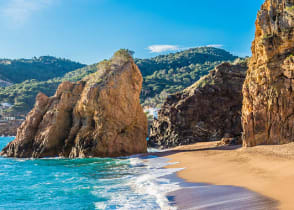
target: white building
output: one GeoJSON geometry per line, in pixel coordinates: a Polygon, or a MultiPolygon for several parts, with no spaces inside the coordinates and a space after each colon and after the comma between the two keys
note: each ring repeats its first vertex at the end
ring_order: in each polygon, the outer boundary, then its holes
{"type": "Polygon", "coordinates": [[[16,120],[16,118],[14,117],[3,117],[3,120],[9,121],[16,120]]]}
{"type": "Polygon", "coordinates": [[[144,112],[150,114],[148,115],[152,115],[154,119],[155,117],[157,120],[158,116],[158,113],[159,109],[158,108],[148,107],[144,107],[144,112]]]}
{"type": "Polygon", "coordinates": [[[1,106],[4,108],[10,108],[12,105],[9,103],[1,103],[1,106]]]}

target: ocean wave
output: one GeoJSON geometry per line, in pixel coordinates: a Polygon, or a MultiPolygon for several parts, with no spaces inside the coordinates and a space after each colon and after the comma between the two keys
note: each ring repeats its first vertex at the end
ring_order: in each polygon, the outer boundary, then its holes
{"type": "Polygon", "coordinates": [[[145,165],[144,170],[137,172],[138,176],[133,177],[129,183],[130,186],[136,193],[149,196],[156,200],[156,202],[161,209],[175,209],[175,207],[170,206],[169,202],[166,195],[170,192],[180,189],[179,183],[171,181],[170,179],[166,178],[166,176],[173,174],[181,170],[182,169],[177,169],[173,168],[173,169],[162,168],[173,163],[168,163],[168,159],[154,156],[151,156],[144,159],[130,159],[131,164],[140,165],[145,165]]]}

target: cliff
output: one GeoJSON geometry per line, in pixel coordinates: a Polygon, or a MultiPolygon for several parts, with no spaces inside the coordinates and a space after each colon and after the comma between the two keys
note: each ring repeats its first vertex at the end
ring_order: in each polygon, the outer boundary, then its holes
{"type": "Polygon", "coordinates": [[[193,143],[203,141],[221,140],[223,138],[238,138],[241,134],[241,118],[242,96],[242,86],[245,78],[247,67],[246,61],[235,65],[224,63],[218,66],[207,75],[202,78],[197,82],[183,91],[169,96],[159,112],[158,119],[155,119],[151,128],[150,139],[148,143],[150,147],[158,147],[165,148],[193,143]]]}
{"type": "Polygon", "coordinates": [[[294,8],[294,0],[266,0],[258,14],[256,22],[256,29],[255,38],[252,44],[252,57],[244,85],[243,90],[244,97],[242,110],[243,142],[243,146],[253,146],[261,144],[280,144],[294,141],[294,94],[293,90],[294,84],[294,8]]]}
{"type": "Polygon", "coordinates": [[[64,82],[60,84],[54,96],[48,97],[41,93],[37,95],[35,107],[28,115],[25,121],[18,130],[16,139],[7,145],[1,153],[2,156],[13,157],[32,157],[36,158],[61,156],[73,158],[78,157],[103,157],[107,156],[111,157],[143,153],[147,151],[147,145],[146,141],[147,131],[147,120],[140,104],[139,98],[142,85],[142,77],[138,68],[134,63],[128,51],[124,50],[120,50],[108,61],[101,62],[97,72],[89,76],[83,80],[75,83],[69,82],[64,82]]]}

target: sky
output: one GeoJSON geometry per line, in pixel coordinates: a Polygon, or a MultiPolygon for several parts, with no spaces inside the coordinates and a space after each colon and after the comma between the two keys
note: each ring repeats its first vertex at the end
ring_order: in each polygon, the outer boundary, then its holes
{"type": "Polygon", "coordinates": [[[238,56],[251,56],[250,46],[254,38],[256,14],[264,0],[248,0],[244,1],[230,0],[211,0],[207,1],[199,0],[0,0],[0,58],[31,58],[35,56],[50,55],[69,59],[87,64],[92,64],[109,57],[118,49],[125,48],[135,51],[135,57],[142,58],[154,57],[159,54],[177,51],[193,47],[210,46],[222,48],[238,56]]]}

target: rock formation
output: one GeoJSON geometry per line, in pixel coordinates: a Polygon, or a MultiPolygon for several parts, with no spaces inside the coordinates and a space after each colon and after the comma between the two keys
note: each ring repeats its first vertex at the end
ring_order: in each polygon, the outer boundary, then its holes
{"type": "Polygon", "coordinates": [[[142,85],[142,77],[138,68],[134,63],[128,51],[124,50],[120,50],[114,55],[110,61],[101,62],[97,72],[76,83],[64,82],[59,86],[53,97],[48,97],[41,93],[37,96],[35,107],[28,115],[25,121],[18,130],[16,139],[7,145],[3,150],[1,155],[9,157],[32,157],[36,158],[61,156],[73,158],[78,157],[110,157],[128,155],[146,152],[147,148],[146,138],[147,136],[147,120],[140,103],[139,98],[142,85]]]}
{"type": "Polygon", "coordinates": [[[253,146],[261,144],[280,144],[294,141],[294,61],[294,0],[266,0],[258,14],[256,24],[256,28],[255,39],[252,44],[252,56],[243,89],[243,93],[244,97],[242,110],[243,142],[243,146],[253,146]]]}
{"type": "Polygon", "coordinates": [[[201,141],[207,141],[220,140],[224,137],[225,138],[241,137],[241,118],[242,96],[242,87],[245,77],[248,63],[244,62],[234,65],[224,63],[218,66],[207,75],[202,78],[197,82],[183,91],[169,96],[159,112],[158,119],[155,119],[151,129],[149,146],[165,148],[193,143],[201,141]]]}

